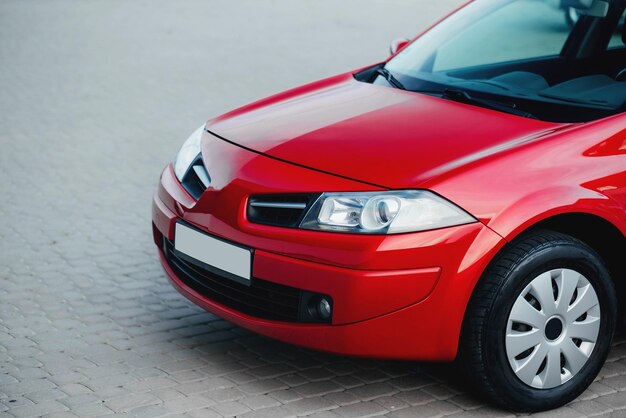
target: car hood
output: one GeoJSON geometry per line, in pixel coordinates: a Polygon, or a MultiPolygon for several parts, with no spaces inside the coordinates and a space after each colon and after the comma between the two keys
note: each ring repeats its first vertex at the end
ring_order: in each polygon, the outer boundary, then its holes
{"type": "Polygon", "coordinates": [[[426,181],[455,168],[513,147],[556,130],[560,125],[525,118],[430,96],[357,81],[350,75],[341,75],[305,86],[268,98],[233,111],[208,122],[207,130],[225,140],[262,154],[314,169],[388,188],[405,188],[418,187],[426,181]]]}

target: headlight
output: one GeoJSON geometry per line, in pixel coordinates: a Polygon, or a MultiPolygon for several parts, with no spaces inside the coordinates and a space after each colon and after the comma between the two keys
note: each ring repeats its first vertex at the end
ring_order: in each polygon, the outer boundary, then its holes
{"type": "Polygon", "coordinates": [[[415,190],[411,191],[370,192],[354,193],[324,193],[312,207],[301,224],[301,228],[309,229],[371,234],[391,234],[422,231],[476,222],[476,219],[452,203],[428,191],[415,190]]]}
{"type": "Polygon", "coordinates": [[[175,160],[174,161],[174,169],[177,179],[182,182],[184,176],[192,163],[201,152],[201,141],[202,135],[205,129],[205,125],[203,125],[195,131],[185,142],[179,151],[175,160]]]}

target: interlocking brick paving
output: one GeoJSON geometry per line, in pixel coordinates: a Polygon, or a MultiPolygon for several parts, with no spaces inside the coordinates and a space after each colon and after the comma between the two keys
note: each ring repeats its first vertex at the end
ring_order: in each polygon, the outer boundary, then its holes
{"type": "MultiPolygon", "coordinates": [[[[196,417],[238,416],[275,418],[296,416],[349,417],[384,415],[402,417],[456,415],[509,416],[464,392],[453,372],[444,366],[353,359],[319,353],[267,340],[208,314],[183,298],[168,284],[157,259],[150,228],[150,200],[162,167],[171,160],[187,135],[209,117],[274,92],[384,59],[392,38],[415,34],[463,0],[300,0],[228,0],[150,1],[2,0],[0,10],[0,416],[95,416],[126,413],[148,417],[182,415],[196,417]]],[[[598,381],[576,402],[544,416],[623,415],[626,404],[626,344],[617,344],[598,381]]]]}

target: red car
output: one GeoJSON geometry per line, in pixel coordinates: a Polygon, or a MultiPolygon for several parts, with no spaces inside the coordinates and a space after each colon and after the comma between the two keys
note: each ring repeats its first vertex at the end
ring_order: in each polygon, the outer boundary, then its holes
{"type": "Polygon", "coordinates": [[[427,361],[460,361],[479,390],[507,409],[537,411],[561,406],[581,394],[596,377],[609,352],[615,330],[622,326],[625,293],[626,173],[626,33],[623,28],[626,0],[590,1],[578,11],[580,18],[571,28],[549,0],[477,0],[466,5],[410,43],[395,43],[401,48],[387,61],[277,94],[208,121],[186,141],[174,162],[165,168],[152,204],[154,239],[167,275],[180,292],[201,307],[244,328],[292,344],[344,355],[427,361]]]}

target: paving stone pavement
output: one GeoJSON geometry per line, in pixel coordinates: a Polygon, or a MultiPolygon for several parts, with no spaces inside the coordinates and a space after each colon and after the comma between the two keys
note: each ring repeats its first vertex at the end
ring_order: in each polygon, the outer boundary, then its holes
{"type": "MultiPolygon", "coordinates": [[[[463,0],[300,0],[225,0],[151,1],[2,0],[0,10],[0,416],[37,416],[62,417],[125,414],[148,417],[181,415],[195,417],[232,416],[281,418],[290,416],[357,417],[384,415],[399,417],[458,415],[509,416],[466,393],[453,369],[446,366],[364,360],[327,355],[271,341],[234,326],[195,307],[171,288],[162,272],[150,234],[150,199],[161,169],[173,157],[184,139],[203,121],[236,106],[289,87],[383,59],[391,38],[415,34],[463,0]]],[[[577,402],[541,416],[626,415],[626,344],[618,342],[599,378],[577,402]]]]}

